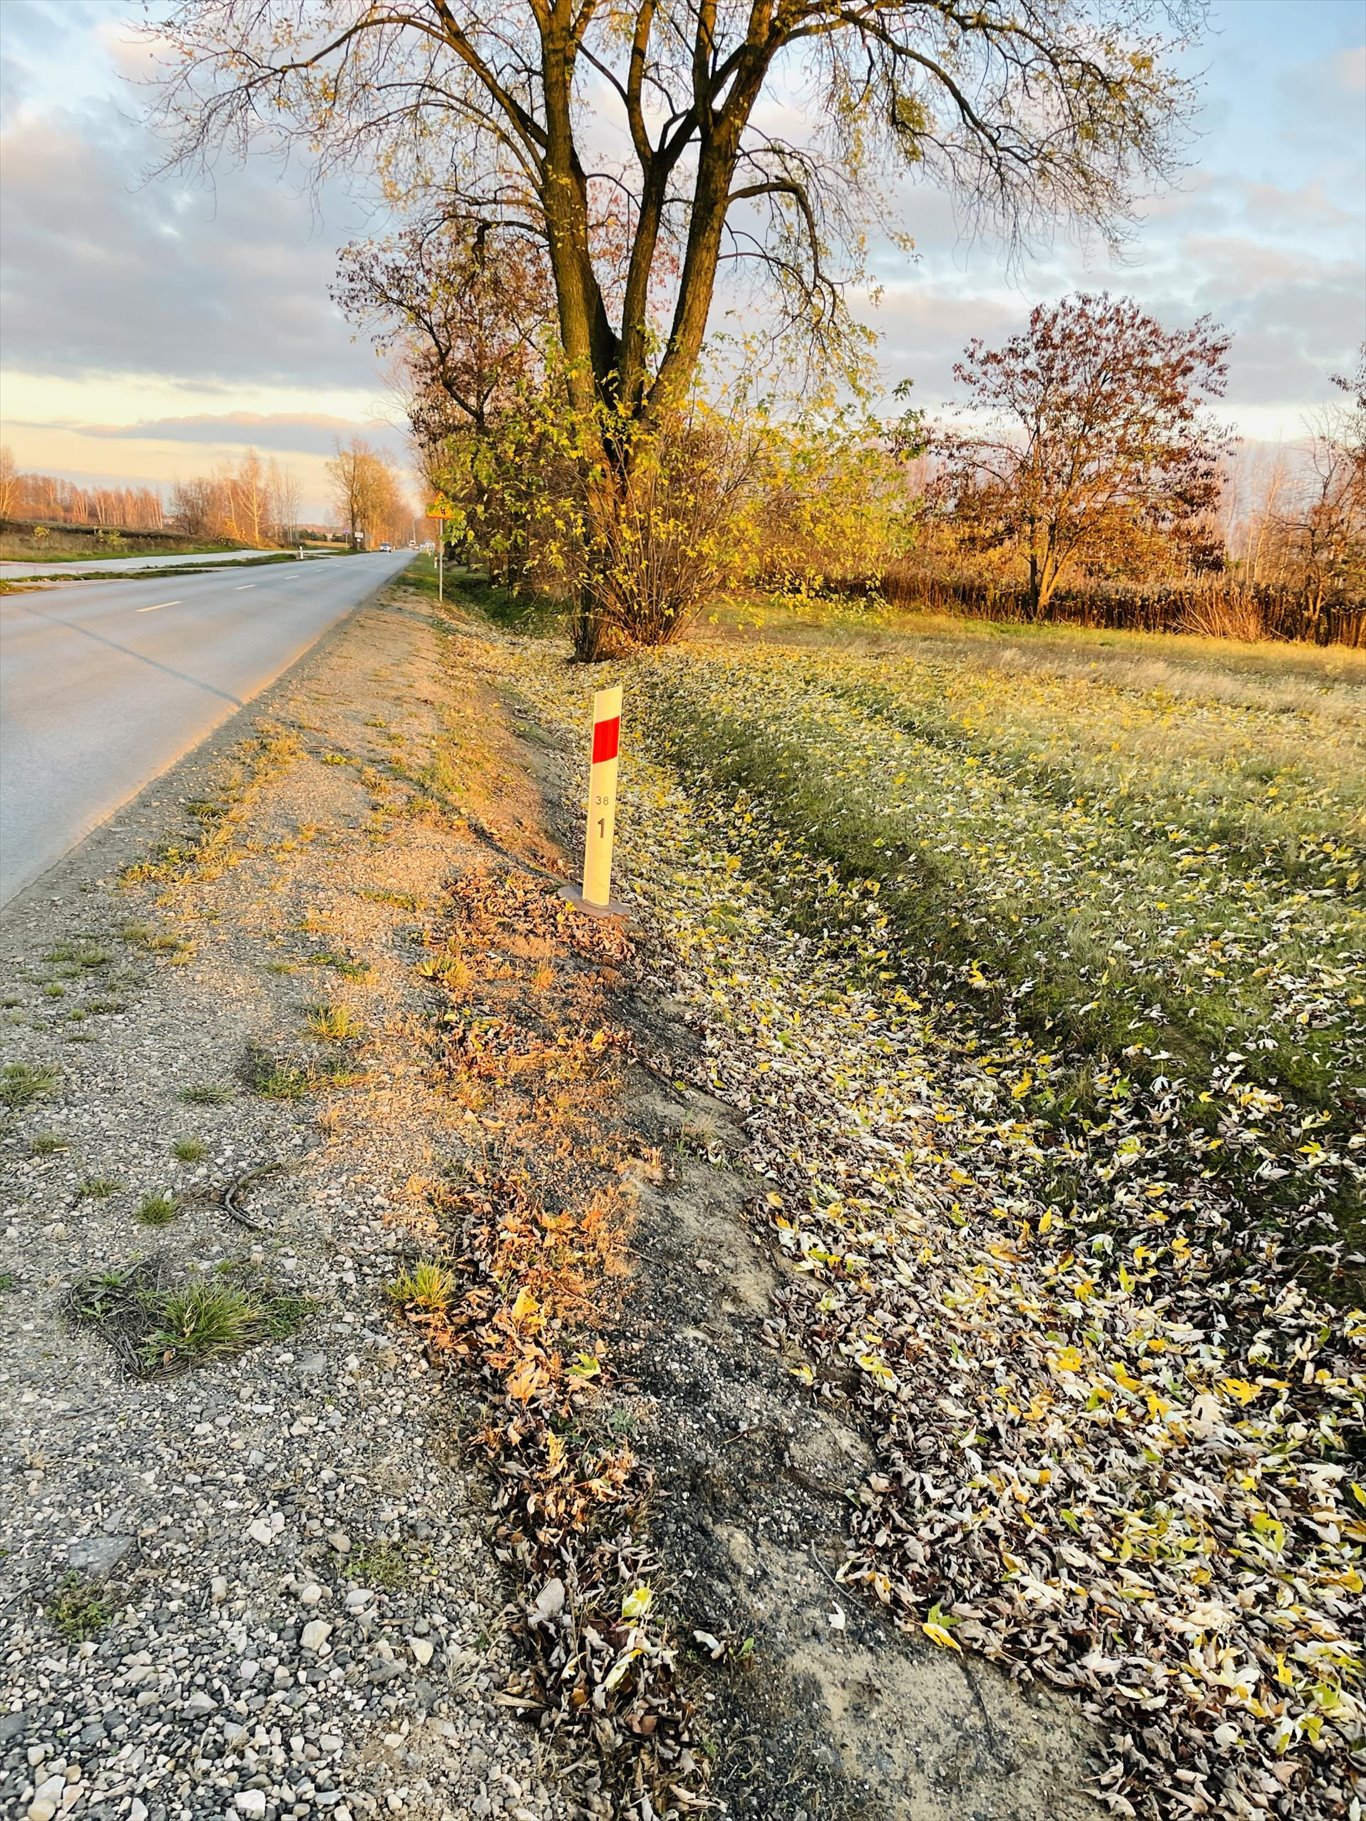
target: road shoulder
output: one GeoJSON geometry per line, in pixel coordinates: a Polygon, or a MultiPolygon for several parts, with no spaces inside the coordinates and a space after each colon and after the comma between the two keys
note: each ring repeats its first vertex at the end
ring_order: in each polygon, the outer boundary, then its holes
{"type": "Polygon", "coordinates": [[[773,1294],[791,1268],[756,1231],[741,1117],[711,1097],[649,934],[581,920],[554,896],[573,844],[580,779],[571,721],[514,686],[521,649],[400,584],[354,616],[204,752],[138,801],[0,925],[13,977],[3,1051],[17,1089],[2,1133],[4,1373],[13,1422],[2,1593],[18,1616],[0,1700],[0,1761],[41,1811],[47,1789],[132,1817],[509,1816],[515,1821],[724,1812],[753,1821],[913,1820],[981,1809],[1015,1821],[1090,1817],[1088,1729],[1057,1700],[905,1636],[839,1585],[848,1490],[867,1469],[869,1438],[800,1388],[767,1333],[773,1294]],[[200,1281],[227,1285],[259,1313],[251,1347],[162,1376],[167,1343],[125,1316],[130,1268],[155,1297],[200,1281]]]}
{"type": "Polygon", "coordinates": [[[352,618],[254,707],[7,913],[4,1053],[14,1088],[3,1129],[3,1377],[7,1410],[4,1589],[11,1631],[0,1701],[2,1777],[42,1814],[53,1782],[112,1815],[368,1815],[464,1816],[527,1810],[545,1818],[535,1739],[492,1699],[508,1675],[501,1586],[488,1575],[480,1485],[461,1460],[447,1412],[434,1406],[419,1344],[388,1320],[384,1291],[413,1247],[445,1115],[426,1088],[423,1053],[405,1042],[429,989],[411,967],[413,929],[470,842],[457,819],[411,807],[441,723],[437,637],[421,612],[371,608],[352,618]],[[128,1335],[69,1320],[73,1289],[154,1259],[167,1286],[226,1285],[269,1318],[257,1345],[171,1376],[131,1377],[113,1345],[128,1335]],[[310,1006],[343,1007],[376,1038],[368,1045],[311,1031],[310,1006]]]}

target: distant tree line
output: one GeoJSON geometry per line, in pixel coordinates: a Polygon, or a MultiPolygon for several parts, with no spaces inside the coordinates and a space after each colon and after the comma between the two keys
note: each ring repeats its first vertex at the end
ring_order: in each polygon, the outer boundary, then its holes
{"type": "Polygon", "coordinates": [[[0,447],[0,519],[116,529],[156,531],[166,528],[164,506],[159,490],[147,487],[87,487],[55,476],[18,471],[9,447],[0,447]]]}
{"type": "Polygon", "coordinates": [[[274,459],[263,460],[255,450],[248,450],[235,462],[219,463],[210,473],[173,482],[167,500],[153,487],[88,487],[52,475],[19,471],[9,447],[0,447],[0,520],[29,524],[95,529],[112,532],[173,532],[200,539],[234,541],[257,546],[292,542],[300,522],[300,485],[292,472],[274,459]]]}
{"type": "Polygon", "coordinates": [[[235,540],[253,546],[294,542],[301,515],[299,483],[291,471],[272,458],[264,460],[251,448],[235,462],[221,463],[209,474],[176,481],[171,487],[170,516],[176,528],[191,537],[235,540]]]}

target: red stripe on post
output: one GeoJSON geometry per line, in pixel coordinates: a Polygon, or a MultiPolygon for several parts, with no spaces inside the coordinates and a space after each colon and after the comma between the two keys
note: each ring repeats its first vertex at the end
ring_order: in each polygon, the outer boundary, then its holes
{"type": "Polygon", "coordinates": [[[594,723],[592,747],[591,764],[596,764],[617,758],[619,746],[620,716],[594,723]]]}

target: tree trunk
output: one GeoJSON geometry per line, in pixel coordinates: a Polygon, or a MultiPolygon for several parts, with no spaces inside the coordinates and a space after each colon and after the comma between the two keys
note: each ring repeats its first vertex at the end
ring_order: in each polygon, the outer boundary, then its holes
{"type": "Polygon", "coordinates": [[[1041,566],[1037,551],[1031,547],[1029,554],[1028,605],[1027,618],[1031,624],[1038,619],[1043,606],[1041,566]]]}

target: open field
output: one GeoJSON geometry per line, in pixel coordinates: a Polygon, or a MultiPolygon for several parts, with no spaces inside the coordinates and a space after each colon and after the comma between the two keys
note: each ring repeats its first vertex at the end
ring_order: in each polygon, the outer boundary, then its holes
{"type": "Polygon", "coordinates": [[[1132,1202],[1135,1184],[1171,1218],[1220,1223],[1237,1246],[1252,1232],[1274,1231],[1311,1255],[1316,1280],[1351,1279],[1360,1233],[1360,1151],[1351,1147],[1366,1105],[1362,885],[1366,806],[1366,664],[1245,648],[1224,665],[1217,649],[1192,640],[1171,657],[1130,637],[1088,651],[1085,637],[1048,635],[1009,644],[939,627],[862,650],[835,646],[686,652],[654,663],[648,693],[668,750],[689,772],[742,797],[769,842],[764,874],[789,892],[808,925],[875,923],[878,970],[936,998],[1015,1057],[1007,1068],[1017,1105],[1055,1132],[1061,1154],[1051,1193],[1091,1214],[1132,1202]],[[1112,1151],[1123,1145],[1123,1176],[1111,1176],[1112,1151]]]}

